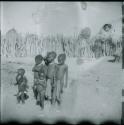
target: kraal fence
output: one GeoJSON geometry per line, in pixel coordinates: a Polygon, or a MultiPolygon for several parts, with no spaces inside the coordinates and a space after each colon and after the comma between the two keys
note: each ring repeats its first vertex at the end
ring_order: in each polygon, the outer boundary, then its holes
{"type": "Polygon", "coordinates": [[[95,39],[87,39],[79,38],[79,35],[75,35],[68,37],[61,34],[57,34],[53,36],[51,35],[46,36],[42,37],[39,37],[35,34],[29,34],[29,33],[24,36],[23,37],[20,33],[19,35],[15,29],[12,29],[6,33],[6,35],[1,36],[1,55],[5,57],[33,57],[38,54],[42,54],[44,55],[49,51],[55,51],[57,54],[64,53],[69,57],[81,57],[98,58],[102,56],[112,56],[117,50],[121,50],[122,45],[122,41],[123,40],[119,39],[115,41],[111,38],[107,39],[94,38],[95,39]]]}

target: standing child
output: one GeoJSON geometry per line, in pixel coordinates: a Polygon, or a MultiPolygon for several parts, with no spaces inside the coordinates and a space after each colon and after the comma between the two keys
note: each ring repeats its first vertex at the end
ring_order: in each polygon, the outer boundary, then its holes
{"type": "Polygon", "coordinates": [[[42,60],[43,62],[43,58],[42,55],[37,55],[35,58],[35,65],[32,70],[34,73],[34,83],[33,88],[34,96],[37,100],[37,98],[38,93],[36,89],[37,82],[39,78],[39,73],[42,67],[43,67],[42,60]]]}
{"type": "Polygon", "coordinates": [[[56,52],[52,51],[53,52],[49,52],[49,54],[47,56],[47,60],[49,63],[47,67],[47,87],[46,94],[48,99],[51,100],[51,104],[55,104],[56,94],[56,76],[57,64],[55,63],[55,59],[57,55],[56,56],[56,52]]]}
{"type": "Polygon", "coordinates": [[[60,54],[58,57],[58,61],[57,72],[56,76],[57,84],[57,100],[58,104],[61,104],[61,95],[63,92],[63,86],[67,87],[68,77],[68,66],[65,64],[66,56],[65,54],[60,54]],[[65,84],[64,82],[65,79],[65,84]]]}
{"type": "Polygon", "coordinates": [[[36,87],[37,93],[38,91],[37,100],[37,104],[39,104],[43,110],[44,106],[44,102],[46,89],[46,77],[44,69],[44,68],[43,66],[39,72],[38,71],[39,78],[37,80],[36,87]]]}
{"type": "Polygon", "coordinates": [[[23,68],[19,68],[21,69],[18,69],[17,73],[16,80],[17,83],[14,85],[18,85],[18,89],[17,98],[18,103],[20,103],[21,100],[23,104],[24,102],[25,104],[25,100],[30,97],[27,95],[27,89],[29,88],[27,84],[27,78],[23,75],[25,74],[25,70],[23,68]]]}

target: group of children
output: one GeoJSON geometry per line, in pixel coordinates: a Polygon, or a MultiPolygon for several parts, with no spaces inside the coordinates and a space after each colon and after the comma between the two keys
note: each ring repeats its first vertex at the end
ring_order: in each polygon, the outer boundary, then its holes
{"type": "MultiPolygon", "coordinates": [[[[33,90],[34,96],[36,100],[36,104],[41,106],[42,110],[44,107],[44,101],[50,101],[51,104],[55,105],[56,101],[60,105],[62,100],[61,96],[63,92],[63,88],[66,87],[67,87],[68,77],[68,66],[65,64],[66,56],[67,55],[63,54],[58,55],[58,63],[55,63],[55,60],[57,56],[56,52],[52,51],[47,53],[46,57],[44,57],[41,55],[37,55],[35,58],[35,64],[32,70],[32,71],[34,74],[34,81],[33,90]]],[[[29,96],[27,94],[27,89],[29,88],[27,84],[27,78],[23,75],[25,74],[25,70],[23,69],[18,69],[18,72],[16,77],[16,81],[17,81],[16,85],[18,85],[18,89],[17,98],[18,102],[22,101],[23,104],[28,97],[29,99],[29,96]]]]}

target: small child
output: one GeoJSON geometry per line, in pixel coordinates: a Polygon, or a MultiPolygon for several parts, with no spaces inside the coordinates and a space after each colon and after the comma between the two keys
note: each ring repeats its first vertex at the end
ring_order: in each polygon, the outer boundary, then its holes
{"type": "Polygon", "coordinates": [[[68,77],[68,66],[65,64],[66,56],[65,54],[60,54],[58,57],[58,63],[56,76],[57,84],[57,93],[56,97],[57,95],[56,101],[57,99],[58,104],[61,104],[61,95],[63,92],[63,86],[66,87],[67,87],[68,77]],[[65,84],[64,82],[65,79],[65,84]]]}
{"type": "Polygon", "coordinates": [[[42,60],[43,62],[43,58],[42,55],[37,55],[35,58],[35,65],[32,70],[33,73],[34,71],[34,83],[33,88],[34,96],[37,100],[38,91],[37,93],[36,87],[37,81],[39,78],[39,73],[42,67],[43,67],[42,60]]]}
{"type": "Polygon", "coordinates": [[[16,83],[15,85],[18,85],[18,89],[17,98],[18,103],[20,103],[21,100],[23,104],[24,103],[26,102],[24,101],[30,97],[27,95],[27,90],[29,87],[27,84],[27,79],[24,75],[25,73],[25,69],[21,68],[17,70],[16,83]]]}
{"type": "Polygon", "coordinates": [[[56,75],[55,77],[56,73],[57,65],[54,61],[57,55],[56,56],[56,52],[52,51],[53,52],[49,52],[47,56],[47,60],[49,63],[47,67],[47,85],[46,94],[47,98],[51,101],[51,104],[55,104],[56,92],[56,79],[55,81],[56,75]]]}

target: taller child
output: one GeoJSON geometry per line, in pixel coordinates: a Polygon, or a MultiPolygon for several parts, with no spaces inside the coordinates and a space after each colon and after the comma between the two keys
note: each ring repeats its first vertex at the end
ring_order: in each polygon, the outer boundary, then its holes
{"type": "Polygon", "coordinates": [[[47,67],[47,83],[46,94],[47,98],[51,101],[51,104],[55,104],[56,96],[56,78],[57,64],[55,63],[55,59],[57,55],[56,52],[52,51],[53,52],[49,52],[47,56],[47,60],[49,63],[47,67]]]}

